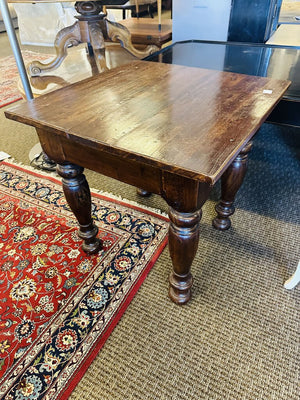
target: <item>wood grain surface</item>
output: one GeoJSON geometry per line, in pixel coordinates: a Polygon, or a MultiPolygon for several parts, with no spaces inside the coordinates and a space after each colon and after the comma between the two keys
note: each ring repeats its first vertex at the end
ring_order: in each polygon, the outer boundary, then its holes
{"type": "Polygon", "coordinates": [[[132,43],[141,44],[155,44],[161,47],[161,45],[171,40],[172,38],[172,19],[164,19],[161,24],[161,29],[159,29],[158,19],[146,18],[127,18],[119,22],[123,25],[127,27],[131,34],[132,43]]]}
{"type": "Polygon", "coordinates": [[[240,74],[165,64],[139,61],[117,68],[40,97],[30,102],[16,105],[6,112],[6,117],[40,128],[51,130],[57,135],[67,138],[72,137],[74,141],[117,156],[141,161],[146,164],[174,172],[185,177],[214,183],[230,163],[250,139],[283,95],[290,82],[240,74]]]}

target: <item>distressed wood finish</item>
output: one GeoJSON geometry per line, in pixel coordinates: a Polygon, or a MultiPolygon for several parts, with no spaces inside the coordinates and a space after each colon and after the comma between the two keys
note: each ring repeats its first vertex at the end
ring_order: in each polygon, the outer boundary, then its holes
{"type": "MultiPolygon", "coordinates": [[[[82,217],[81,192],[87,193],[86,182],[82,177],[82,168],[88,168],[143,189],[145,191],[160,194],[167,202],[170,208],[170,227],[169,246],[173,267],[170,278],[170,297],[175,303],[184,304],[190,299],[192,282],[191,267],[198,245],[201,208],[207,199],[214,184],[230,166],[233,160],[238,160],[225,176],[231,179],[245,172],[243,158],[249,141],[287,89],[289,82],[251,76],[165,64],[137,61],[37,98],[31,102],[16,105],[6,112],[7,117],[36,127],[44,152],[60,165],[58,171],[64,178],[67,198],[80,224],[80,233],[86,228],[88,245],[94,251],[99,244],[96,240],[89,211],[82,217]],[[72,176],[70,180],[68,170],[72,176]]],[[[225,195],[234,201],[227,192],[234,191],[233,198],[243,178],[238,178],[238,185],[229,182],[226,186],[225,195]]],[[[86,205],[89,196],[84,196],[86,205]]]]}

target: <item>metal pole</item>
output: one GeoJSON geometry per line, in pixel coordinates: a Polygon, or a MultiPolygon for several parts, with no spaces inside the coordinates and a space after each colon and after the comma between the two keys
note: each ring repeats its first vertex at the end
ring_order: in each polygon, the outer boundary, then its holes
{"type": "Polygon", "coordinates": [[[3,19],[6,29],[8,36],[13,52],[16,62],[19,73],[25,93],[27,100],[32,100],[33,96],[26,70],[20,49],[19,45],[13,25],[6,0],[0,0],[0,7],[2,14],[3,19]]]}
{"type": "Polygon", "coordinates": [[[157,2],[158,18],[158,27],[159,31],[161,31],[162,25],[162,0],[158,0],[157,2]]]}

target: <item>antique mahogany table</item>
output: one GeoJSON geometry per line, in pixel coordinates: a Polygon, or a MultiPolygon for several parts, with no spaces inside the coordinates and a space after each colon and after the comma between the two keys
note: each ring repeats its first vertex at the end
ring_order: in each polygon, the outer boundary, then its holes
{"type": "MultiPolygon", "coordinates": [[[[230,204],[242,181],[246,168],[247,154],[251,146],[250,140],[288,88],[290,82],[233,73],[143,61],[136,61],[39,97],[31,101],[17,104],[4,113],[9,118],[35,127],[44,152],[58,164],[57,170],[62,179],[65,196],[79,223],[79,235],[83,240],[83,249],[88,253],[96,253],[102,245],[96,237],[98,230],[91,217],[91,201],[89,187],[82,170],[87,168],[162,196],[169,205],[170,226],[169,231],[169,249],[173,267],[170,277],[169,295],[176,304],[183,304],[189,301],[191,295],[192,277],[190,270],[198,246],[201,209],[216,181],[222,176],[230,204]]],[[[225,223],[229,216],[222,212],[216,217],[225,223]]]]}

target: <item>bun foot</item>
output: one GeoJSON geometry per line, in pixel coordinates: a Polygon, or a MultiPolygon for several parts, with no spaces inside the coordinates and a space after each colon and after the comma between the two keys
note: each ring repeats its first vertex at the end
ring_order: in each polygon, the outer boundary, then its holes
{"type": "Polygon", "coordinates": [[[82,248],[84,252],[88,255],[90,255],[98,253],[102,248],[102,241],[99,239],[97,238],[92,242],[85,241],[82,245],[82,248]]]}
{"type": "Polygon", "coordinates": [[[232,203],[234,202],[226,202],[221,200],[216,206],[215,209],[217,213],[217,216],[213,219],[212,224],[215,229],[223,231],[228,230],[231,226],[231,222],[229,217],[234,213],[235,209],[232,203]]]}
{"type": "Polygon", "coordinates": [[[88,255],[96,254],[98,252],[102,249],[102,241],[98,238],[96,237],[98,233],[98,227],[91,221],[90,225],[85,226],[79,225],[79,227],[78,236],[83,240],[82,247],[83,251],[88,255]]]}
{"type": "Polygon", "coordinates": [[[140,195],[142,197],[147,197],[151,196],[151,192],[149,192],[145,190],[138,188],[137,191],[138,195],[140,195]]]}
{"type": "Polygon", "coordinates": [[[182,277],[178,276],[172,272],[170,275],[169,280],[170,285],[169,290],[169,296],[172,301],[176,304],[179,305],[183,305],[187,303],[188,303],[191,298],[191,288],[193,283],[193,279],[191,274],[187,275],[188,276],[182,277]]]}
{"type": "Polygon", "coordinates": [[[212,220],[212,224],[214,228],[218,230],[223,231],[230,229],[231,225],[231,222],[229,218],[227,219],[225,219],[216,217],[212,220]]]}

